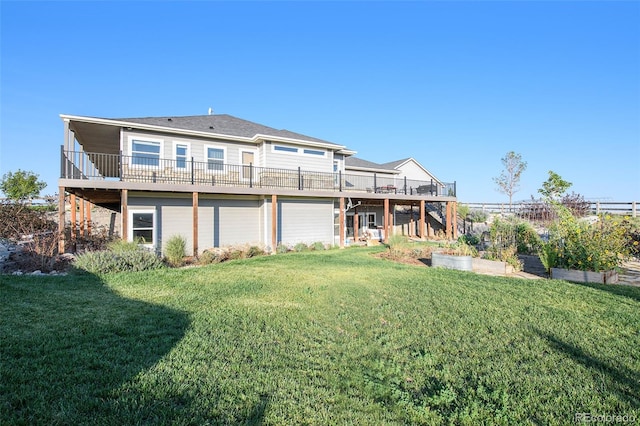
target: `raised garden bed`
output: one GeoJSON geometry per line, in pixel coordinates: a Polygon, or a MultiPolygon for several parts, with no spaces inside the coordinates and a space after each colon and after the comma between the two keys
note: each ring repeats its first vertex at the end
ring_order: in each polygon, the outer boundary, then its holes
{"type": "Polygon", "coordinates": [[[618,283],[619,279],[617,271],[610,271],[598,272],[575,270],[556,268],[551,268],[551,278],[575,282],[586,282],[608,284],[613,284],[618,283]]]}

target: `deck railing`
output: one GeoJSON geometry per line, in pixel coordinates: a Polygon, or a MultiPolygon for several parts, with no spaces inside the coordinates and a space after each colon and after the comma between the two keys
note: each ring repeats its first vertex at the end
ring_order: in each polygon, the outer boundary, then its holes
{"type": "Polygon", "coordinates": [[[237,165],[220,163],[213,160],[205,162],[183,159],[174,160],[148,156],[134,156],[76,151],[67,151],[61,149],[61,179],[110,180],[132,182],[140,182],[259,188],[273,188],[318,191],[382,193],[434,196],[456,196],[456,184],[388,177],[375,174],[369,176],[341,173],[332,173],[295,169],[257,167],[253,165],[237,165]]]}

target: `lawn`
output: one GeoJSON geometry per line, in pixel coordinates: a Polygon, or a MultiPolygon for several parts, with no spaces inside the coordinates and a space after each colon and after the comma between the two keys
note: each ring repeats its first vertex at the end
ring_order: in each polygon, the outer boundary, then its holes
{"type": "Polygon", "coordinates": [[[394,263],[371,255],[385,248],[296,253],[232,261],[206,267],[101,276],[33,277],[0,276],[0,424],[305,424],[573,424],[577,413],[640,417],[640,289],[620,286],[581,285],[558,281],[493,277],[394,263]]]}

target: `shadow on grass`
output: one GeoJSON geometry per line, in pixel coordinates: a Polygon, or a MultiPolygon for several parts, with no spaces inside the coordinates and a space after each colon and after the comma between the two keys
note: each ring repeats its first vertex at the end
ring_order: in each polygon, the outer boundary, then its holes
{"type": "Polygon", "coordinates": [[[552,335],[536,329],[536,333],[545,340],[547,341],[550,347],[588,368],[603,374],[609,378],[612,384],[611,391],[616,394],[619,399],[627,401],[632,407],[636,408],[640,407],[640,374],[623,366],[615,366],[596,357],[587,353],[579,347],[564,341],[552,335]]]}
{"type": "Polygon", "coordinates": [[[612,294],[629,298],[636,301],[640,301],[640,287],[637,287],[619,284],[609,284],[587,283],[575,283],[575,284],[603,291],[612,294]]]}
{"type": "MultiPolygon", "coordinates": [[[[64,277],[18,277],[0,276],[0,318],[0,424],[61,424],[188,423],[189,415],[197,411],[192,396],[179,392],[164,400],[158,400],[154,391],[135,384],[135,377],[158,363],[183,337],[190,323],[187,313],[162,306],[121,297],[109,288],[96,276],[86,274],[64,277]]],[[[261,423],[267,403],[264,399],[249,416],[248,422],[261,423]]]]}

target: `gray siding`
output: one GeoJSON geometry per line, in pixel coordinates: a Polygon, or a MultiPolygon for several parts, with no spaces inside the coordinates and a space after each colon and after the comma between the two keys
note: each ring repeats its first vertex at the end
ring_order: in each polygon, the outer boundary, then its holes
{"type": "Polygon", "coordinates": [[[206,198],[201,196],[199,202],[199,250],[215,247],[221,247],[240,244],[262,244],[262,200],[256,197],[240,197],[206,198]]]}
{"type": "Polygon", "coordinates": [[[333,159],[330,152],[323,148],[316,148],[293,145],[281,143],[275,143],[269,142],[264,144],[263,152],[264,150],[265,167],[290,169],[294,170],[299,167],[303,170],[325,172],[333,172],[333,159]],[[300,153],[273,152],[272,147],[274,144],[279,145],[284,145],[294,147],[299,149],[300,153]],[[306,148],[321,151],[327,152],[324,157],[302,154],[302,150],[306,148]]]}
{"type": "Polygon", "coordinates": [[[319,241],[328,244],[333,244],[334,240],[333,209],[333,200],[279,198],[277,203],[278,217],[277,232],[279,241],[285,244],[292,245],[301,242],[308,244],[319,241]]]}
{"type": "MultiPolygon", "coordinates": [[[[156,193],[153,197],[148,197],[143,194],[129,194],[128,207],[129,211],[136,210],[154,210],[156,215],[156,221],[155,225],[156,233],[156,244],[155,249],[161,253],[165,252],[166,243],[173,235],[180,235],[186,239],[187,243],[187,255],[192,255],[193,241],[192,220],[193,214],[191,197],[182,197],[171,194],[163,194],[159,197],[156,193]]],[[[132,224],[129,223],[129,230],[132,224]]]]}

